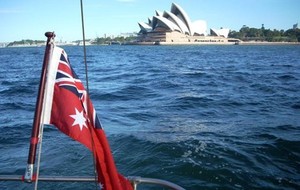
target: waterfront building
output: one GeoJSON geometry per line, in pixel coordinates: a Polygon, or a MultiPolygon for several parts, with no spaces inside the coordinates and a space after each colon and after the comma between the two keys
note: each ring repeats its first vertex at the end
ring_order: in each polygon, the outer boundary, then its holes
{"type": "Polygon", "coordinates": [[[138,34],[137,43],[143,44],[228,44],[226,43],[233,44],[240,42],[238,39],[228,38],[229,31],[231,30],[226,28],[216,29],[210,29],[210,34],[207,34],[207,25],[206,21],[202,20],[191,21],[188,15],[178,4],[172,3],[170,11],[163,11],[165,12],[155,11],[156,15],[151,18],[148,18],[148,22],[139,22],[140,31],[138,34]]]}

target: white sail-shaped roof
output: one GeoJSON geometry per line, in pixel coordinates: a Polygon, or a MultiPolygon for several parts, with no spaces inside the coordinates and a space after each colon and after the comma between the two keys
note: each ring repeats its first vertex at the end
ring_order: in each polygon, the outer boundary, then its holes
{"type": "Polygon", "coordinates": [[[185,11],[178,5],[174,3],[172,3],[171,10],[171,12],[184,22],[188,29],[189,29],[189,33],[190,35],[194,35],[194,32],[192,24],[189,17],[185,11]]]}
{"type": "Polygon", "coordinates": [[[230,30],[231,29],[223,28],[219,30],[219,35],[224,37],[227,38],[229,34],[230,30]]]}
{"type": "Polygon", "coordinates": [[[156,12],[156,16],[163,16],[163,13],[161,11],[157,10],[154,12],[156,12]]]}
{"type": "Polygon", "coordinates": [[[217,36],[221,36],[227,38],[230,31],[230,29],[223,28],[218,30],[216,29],[211,28],[210,30],[211,34],[212,35],[217,36]]]}
{"type": "Polygon", "coordinates": [[[219,36],[218,31],[216,29],[212,28],[210,30],[210,34],[214,36],[219,36]]]}
{"type": "Polygon", "coordinates": [[[152,24],[153,30],[157,27],[162,27],[172,31],[177,31],[181,32],[180,28],[175,24],[166,18],[161,16],[154,16],[152,21],[153,25],[152,24]]]}
{"type": "Polygon", "coordinates": [[[207,25],[206,21],[202,20],[198,20],[196,21],[195,21],[192,23],[194,31],[194,35],[202,35],[206,36],[207,34],[207,25]]]}
{"type": "Polygon", "coordinates": [[[150,18],[148,18],[148,25],[152,26],[152,19],[150,18]]]}
{"type": "Polygon", "coordinates": [[[149,24],[142,22],[138,22],[138,23],[140,27],[141,31],[145,32],[149,32],[153,29],[152,28],[149,24]]]}
{"type": "Polygon", "coordinates": [[[189,31],[187,27],[184,22],[177,17],[177,16],[172,13],[168,11],[165,11],[163,15],[166,18],[172,21],[173,22],[180,28],[181,32],[185,34],[189,34],[189,31]]]}

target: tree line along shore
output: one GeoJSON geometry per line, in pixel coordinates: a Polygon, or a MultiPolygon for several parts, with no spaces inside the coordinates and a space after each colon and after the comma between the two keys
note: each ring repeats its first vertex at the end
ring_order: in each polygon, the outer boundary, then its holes
{"type": "Polygon", "coordinates": [[[238,31],[231,30],[228,36],[228,37],[232,38],[236,38],[241,40],[245,42],[253,41],[262,42],[300,42],[300,29],[298,28],[289,29],[285,31],[284,30],[280,30],[274,29],[275,30],[267,29],[263,28],[265,27],[257,28],[251,28],[245,25],[238,31]]]}

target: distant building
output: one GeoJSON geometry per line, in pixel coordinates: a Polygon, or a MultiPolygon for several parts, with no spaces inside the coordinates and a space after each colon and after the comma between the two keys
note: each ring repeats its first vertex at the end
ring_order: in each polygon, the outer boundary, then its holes
{"type": "Polygon", "coordinates": [[[235,43],[240,41],[237,39],[228,38],[229,31],[231,30],[226,28],[216,29],[210,29],[210,35],[207,34],[207,25],[206,21],[202,20],[191,21],[188,15],[178,4],[172,3],[171,10],[162,12],[156,11],[156,15],[151,18],[148,18],[148,22],[139,22],[140,31],[137,38],[139,43],[152,44],[152,43],[157,44],[212,44],[235,43]]]}
{"type": "Polygon", "coordinates": [[[137,33],[135,32],[131,33],[122,33],[118,36],[120,37],[124,37],[125,38],[129,37],[133,37],[137,36],[137,33]]]}

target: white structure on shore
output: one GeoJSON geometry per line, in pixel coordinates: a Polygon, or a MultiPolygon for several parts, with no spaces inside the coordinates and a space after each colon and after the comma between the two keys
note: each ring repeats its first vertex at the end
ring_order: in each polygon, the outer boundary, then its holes
{"type": "Polygon", "coordinates": [[[230,29],[226,29],[222,28],[218,30],[216,29],[211,28],[210,31],[211,29],[211,35],[216,36],[221,36],[227,38],[230,31],[230,29]]]}
{"type": "Polygon", "coordinates": [[[148,22],[139,22],[140,31],[139,33],[138,42],[144,43],[169,44],[186,44],[197,43],[195,44],[204,43],[235,43],[240,40],[234,39],[229,39],[228,36],[230,30],[223,28],[218,30],[214,29],[210,29],[210,35],[207,34],[207,25],[206,21],[202,20],[191,21],[188,15],[178,4],[172,3],[171,10],[162,12],[156,11],[156,15],[151,18],[153,19],[148,18],[148,22]]]}

